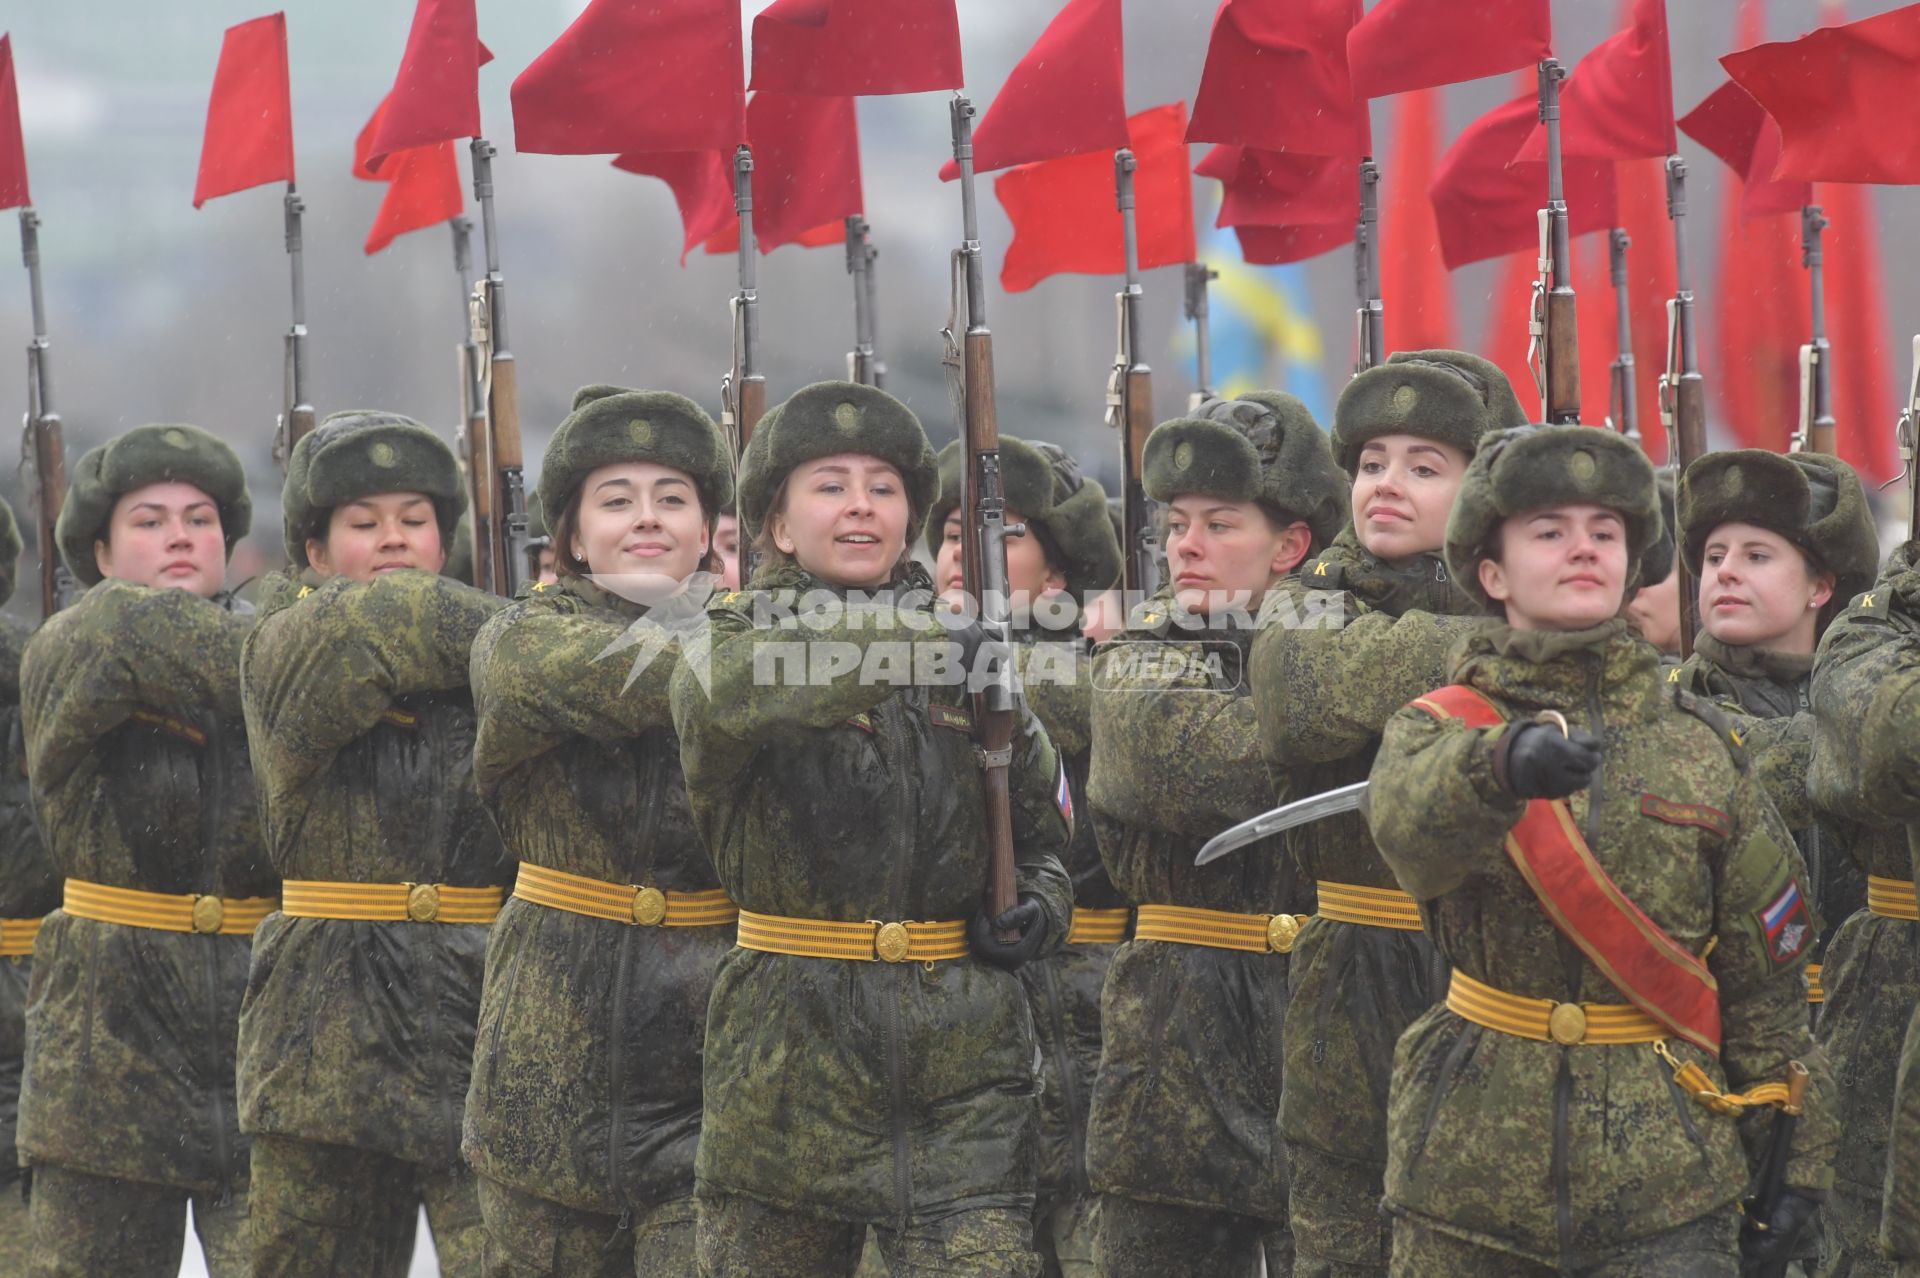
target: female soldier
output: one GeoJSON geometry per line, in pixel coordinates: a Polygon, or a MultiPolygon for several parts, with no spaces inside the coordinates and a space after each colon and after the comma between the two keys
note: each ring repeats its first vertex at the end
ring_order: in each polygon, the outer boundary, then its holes
{"type": "Polygon", "coordinates": [[[1394,1217],[1393,1273],[1439,1278],[1458,1274],[1735,1275],[1738,1252],[1768,1263],[1790,1245],[1830,1182],[1836,1126],[1827,1063],[1808,1032],[1801,975],[1812,927],[1800,857],[1758,779],[1747,772],[1717,711],[1655,679],[1656,651],[1631,635],[1619,614],[1659,517],[1651,470],[1642,452],[1616,434],[1577,427],[1526,427],[1482,441],[1448,523],[1447,560],[1456,578],[1506,614],[1466,642],[1451,685],[1417,699],[1389,721],[1371,776],[1371,823],[1377,844],[1453,971],[1446,1003],[1421,1016],[1400,1040],[1390,1103],[1386,1208],[1394,1217]],[[1746,1160],[1731,1112],[1787,1095],[1779,1084],[1797,1059],[1813,1076],[1785,1170],[1785,1192],[1756,1232],[1735,1240],[1746,1160]],[[1729,1097],[1721,1088],[1776,1087],[1729,1097]]]}
{"type": "Polygon", "coordinates": [[[238,659],[254,618],[223,589],[227,558],[250,524],[251,506],[239,460],[227,445],[192,425],[152,425],[135,428],[78,460],[57,526],[60,554],[87,592],[29,639],[21,665],[21,715],[34,800],[54,864],[66,875],[63,907],[39,930],[27,1018],[29,1053],[20,1104],[19,1149],[32,1174],[33,1275],[172,1275],[178,1271],[188,1205],[215,1278],[247,1274],[248,1154],[235,1118],[234,1041],[253,928],[273,907],[277,883],[262,846],[240,715],[238,659]]]}
{"type": "MultiPolygon", "coordinates": [[[[1525,416],[1504,375],[1490,362],[1455,350],[1400,353],[1351,380],[1336,405],[1333,438],[1336,460],[1353,476],[1352,521],[1328,551],[1275,590],[1276,601],[1303,616],[1317,604],[1315,623],[1268,625],[1254,644],[1249,675],[1265,758],[1297,795],[1321,793],[1365,778],[1387,719],[1408,700],[1444,682],[1450,646],[1477,621],[1478,603],[1453,585],[1441,557],[1447,518],[1473,452],[1486,433],[1524,422],[1525,416]]],[[[1444,994],[1444,967],[1422,935],[1416,905],[1396,888],[1358,813],[1303,826],[1289,838],[1289,851],[1317,893],[1318,913],[1301,931],[1292,954],[1280,1123],[1290,1156],[1289,1202],[1297,1278],[1385,1274],[1391,1233],[1378,1212],[1386,1157],[1386,1106],[1395,1044],[1402,1030],[1444,994]]]]}
{"type": "MultiPolygon", "coordinates": [[[[24,1049],[25,1014],[33,944],[43,917],[60,903],[61,882],[34,823],[20,720],[20,662],[29,630],[11,617],[0,617],[0,960],[0,1081],[0,1272],[27,1273],[30,1251],[28,1209],[21,1187],[15,1133],[24,1049]]],[[[0,604],[13,594],[22,541],[10,507],[0,500],[0,604]]]]}
{"type": "Polygon", "coordinates": [[[740,471],[738,515],[762,558],[748,591],[714,601],[710,654],[684,656],[671,693],[691,804],[728,895],[740,905],[738,947],[721,962],[708,1022],[698,1176],[700,1270],[710,1276],[851,1274],[869,1223],[894,1274],[1015,1275],[1030,1273],[1035,1124],[1032,1022],[1014,968],[1060,942],[1070,919],[1069,885],[1057,857],[1070,835],[1064,773],[1038,721],[1018,706],[1009,769],[1019,905],[992,920],[981,912],[989,843],[963,675],[976,657],[938,624],[928,576],[904,557],[936,494],[936,463],[918,422],[906,407],[876,388],[831,381],[803,388],[759,423],[740,471]]]}
{"type": "Polygon", "coordinates": [[[286,548],[300,575],[268,580],[269,603],[242,656],[242,689],[271,855],[286,880],[281,911],[262,925],[240,1025],[240,1096],[244,1127],[255,1135],[253,1229],[257,1276],[404,1274],[423,1200],[444,1274],[479,1274],[484,1230],[459,1145],[488,929],[512,868],[472,786],[473,711],[467,688],[470,642],[500,602],[439,573],[465,498],[452,451],[425,426],[389,413],[336,413],[296,445],[283,491],[286,548]]]}
{"type": "MultiPolygon", "coordinates": [[[[1024,527],[1007,538],[1008,579],[1017,659],[1025,694],[1064,762],[1074,806],[1083,812],[1089,761],[1090,657],[1080,634],[1080,605],[1111,586],[1120,574],[1120,551],[1100,484],[1081,475],[1077,462],[1053,444],[1027,444],[1000,436],[1007,525],[1024,527]]],[[[1112,950],[1126,936],[1130,912],[1105,873],[1090,820],[1077,822],[1065,857],[1074,892],[1073,922],[1060,951],[1020,968],[1040,1042],[1040,1150],[1034,1240],[1046,1278],[1088,1278],[1093,1272],[1091,1212],[1093,1201],[1086,1177],[1085,1129],[1100,1052],[1099,1000],[1112,950]]],[[[939,455],[941,490],[928,525],[929,548],[937,556],[936,581],[943,599],[954,599],[962,591],[961,451],[955,442],[939,455]]]]}
{"type": "Polygon", "coordinates": [[[517,884],[492,932],[466,1118],[466,1156],[477,1172],[488,1233],[488,1275],[682,1276],[694,1273],[693,1167],[699,1131],[701,1048],[715,967],[732,942],[734,914],[693,827],[667,704],[674,651],[629,647],[621,637],[711,559],[714,515],[732,493],[731,468],[719,432],[698,405],[676,394],[585,387],[545,451],[539,497],[554,519],[557,584],[533,589],[482,627],[472,650],[476,784],[519,867],[517,884]]]}
{"type": "Polygon", "coordinates": [[[1866,880],[1856,858],[1875,858],[1874,873],[1902,877],[1907,853],[1898,831],[1874,832],[1849,813],[1815,815],[1806,792],[1814,726],[1809,708],[1814,647],[1829,621],[1873,580],[1878,558],[1877,536],[1862,484],[1845,461],[1817,454],[1746,450],[1709,454],[1689,466],[1679,490],[1682,551],[1699,587],[1694,655],[1669,678],[1732,715],[1753,766],[1799,845],[1824,930],[1809,948],[1809,998],[1818,1010],[1831,990],[1835,1000],[1819,1012],[1819,1033],[1837,1077],[1851,1080],[1838,1094],[1841,1136],[1833,1201],[1823,1214],[1861,1264],[1873,1264],[1894,1064],[1908,1009],[1886,995],[1889,980],[1913,985],[1911,955],[1888,948],[1876,964],[1858,942],[1875,928],[1866,910],[1866,880]],[[1837,987],[1823,982],[1823,962],[1841,924],[1858,917],[1838,953],[1837,987]]]}
{"type": "Polygon", "coordinates": [[[1102,1196],[1096,1233],[1097,1269],[1110,1278],[1243,1275],[1264,1241],[1270,1273],[1289,1273],[1285,1155],[1276,1126],[1281,1070],[1279,1042],[1295,913],[1306,907],[1291,867],[1270,845],[1200,869],[1193,858],[1209,834],[1272,807],[1274,787],[1260,755],[1254,710],[1242,675],[1254,614],[1273,585],[1334,536],[1346,517],[1347,480],[1334,465],[1324,434],[1298,399],[1273,393],[1257,401],[1219,401],[1155,428],[1143,452],[1145,492],[1166,505],[1168,583],[1095,658],[1089,795],[1104,862],[1123,897],[1138,906],[1135,935],[1114,956],[1103,995],[1103,1055],[1092,1104],[1088,1142],[1090,1183],[1102,1196]]]}

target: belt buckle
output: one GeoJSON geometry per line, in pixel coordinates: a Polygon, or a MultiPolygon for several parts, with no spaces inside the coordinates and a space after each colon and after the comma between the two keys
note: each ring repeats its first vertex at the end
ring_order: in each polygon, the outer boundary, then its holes
{"type": "Polygon", "coordinates": [[[1556,1003],[1548,1016],[1548,1033],[1553,1042],[1565,1046],[1581,1044],[1585,1039],[1588,1027],[1588,1017],[1579,1003],[1556,1003]]]}
{"type": "Polygon", "coordinates": [[[427,924],[433,922],[439,917],[441,904],[438,886],[430,883],[418,883],[408,885],[406,908],[408,920],[427,924]]]}
{"type": "Polygon", "coordinates": [[[882,962],[899,963],[907,960],[911,946],[911,937],[905,923],[895,922],[878,923],[874,941],[875,954],[882,962]]]}
{"type": "Polygon", "coordinates": [[[195,897],[191,912],[192,931],[201,934],[218,934],[224,922],[224,904],[219,897],[211,895],[200,895],[195,897]]]}
{"type": "Polygon", "coordinates": [[[668,910],[666,895],[658,887],[647,886],[636,889],[631,908],[631,916],[635,924],[648,927],[659,926],[665,920],[668,910]]]}
{"type": "Polygon", "coordinates": [[[1272,953],[1287,954],[1293,949],[1302,925],[1295,915],[1281,913],[1270,917],[1267,927],[1267,943],[1272,953]]]}

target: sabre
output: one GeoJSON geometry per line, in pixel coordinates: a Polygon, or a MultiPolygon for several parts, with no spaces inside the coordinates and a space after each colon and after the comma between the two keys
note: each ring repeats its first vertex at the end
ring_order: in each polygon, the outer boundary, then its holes
{"type": "Polygon", "coordinates": [[[1288,803],[1240,823],[1214,836],[1201,848],[1194,861],[1195,866],[1204,866],[1245,846],[1284,831],[1358,809],[1369,789],[1369,781],[1360,781],[1342,787],[1288,803]]]}

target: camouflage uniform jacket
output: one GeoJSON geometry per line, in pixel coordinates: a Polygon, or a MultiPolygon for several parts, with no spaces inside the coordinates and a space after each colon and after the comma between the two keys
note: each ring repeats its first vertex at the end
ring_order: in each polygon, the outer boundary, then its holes
{"type": "MultiPolygon", "coordinates": [[[[28,630],[10,618],[0,618],[0,918],[39,918],[60,905],[62,880],[44,845],[34,819],[21,723],[19,669],[28,630]]],[[[0,959],[0,1193],[18,1177],[15,1132],[25,1044],[25,1010],[31,964],[30,956],[0,959]]]]}
{"type": "MultiPolygon", "coordinates": [[[[1805,885],[1803,864],[1761,783],[1743,767],[1713,710],[1674,693],[1655,678],[1656,653],[1617,620],[1583,632],[1517,631],[1496,622],[1468,641],[1452,679],[1485,694],[1512,721],[1552,708],[1604,740],[1604,761],[1591,786],[1567,801],[1590,849],[1626,896],[1678,943],[1705,957],[1719,987],[1723,1050],[1717,1060],[1675,1038],[1667,1046],[1737,1089],[1782,1078],[1788,1060],[1805,1061],[1813,1080],[1786,1174],[1787,1184],[1820,1193],[1829,1186],[1837,1131],[1831,1075],[1808,1030],[1802,974],[1807,928],[1767,931],[1762,915],[1805,885]]],[[[1746,1160],[1733,1119],[1716,1116],[1683,1094],[1649,1044],[1564,1047],[1483,1029],[1440,1005],[1416,1020],[1399,1045],[1389,1123],[1388,1210],[1419,1215],[1466,1239],[1568,1269],[1597,1265],[1633,1242],[1729,1208],[1746,1179],[1746,1160]]],[[[1371,778],[1371,822],[1378,845],[1405,890],[1421,901],[1428,932],[1457,971],[1511,995],[1617,1005],[1625,998],[1555,927],[1502,846],[1524,806],[1494,780],[1493,749],[1503,727],[1477,731],[1408,706],[1389,723],[1371,778]]]]}
{"type": "MultiPolygon", "coordinates": [[[[342,577],[309,586],[277,579],[241,658],[241,683],[269,850],[276,866],[288,880],[487,886],[510,882],[512,867],[472,780],[473,710],[467,684],[472,637],[502,601],[425,571],[399,571],[363,584],[342,577]]],[[[240,1098],[246,1130],[360,1148],[427,1165],[457,1165],[488,930],[485,926],[295,918],[275,913],[259,928],[240,1029],[240,1098]]]]}
{"type": "MultiPolygon", "coordinates": [[[[1269,594],[1262,612],[1266,622],[1253,646],[1249,675],[1264,757],[1297,796],[1322,793],[1367,778],[1387,720],[1409,700],[1445,682],[1453,645],[1484,620],[1472,600],[1453,588],[1438,555],[1423,554],[1393,565],[1366,554],[1348,533],[1269,594]]],[[[1316,918],[1304,926],[1293,950],[1280,1126],[1288,1143],[1379,1166],[1386,1162],[1386,1116],[1395,1042],[1409,1024],[1445,994],[1445,968],[1425,934],[1316,918]]],[[[1361,816],[1355,812],[1301,826],[1286,837],[1303,879],[1381,888],[1397,887],[1361,816]]]]}
{"type": "MultiPolygon", "coordinates": [[[[1039,1046],[1040,1108],[1039,1194],[1044,1205],[1089,1194],[1086,1167],[1086,1127],[1101,1051],[1100,999],[1114,944],[1072,944],[1019,969],[1031,1004],[1039,1046]]],[[[1106,874],[1086,806],[1086,783],[1090,761],[1091,658],[1084,642],[1028,632],[1020,636],[1016,649],[1028,701],[1065,765],[1076,822],[1064,860],[1073,884],[1075,908],[1112,909],[1127,905],[1106,874]]]]}
{"type": "MultiPolygon", "coordinates": [[[[733,927],[643,927],[586,916],[512,898],[492,928],[479,1021],[479,1046],[466,1106],[465,1153],[475,1170],[500,1183],[584,1211],[612,1216],[691,1195],[701,1112],[702,1043],[715,968],[734,941],[733,927]]],[[[472,649],[472,686],[476,710],[475,783],[512,856],[521,861],[607,882],[697,893],[719,886],[689,810],[668,700],[676,650],[668,646],[635,672],[635,650],[613,648],[645,609],[575,576],[551,586],[536,586],[482,627],[472,649]]]]}
{"type": "MultiPolygon", "coordinates": [[[[1816,657],[1812,685],[1814,739],[1807,786],[1812,803],[1822,812],[1903,825],[1910,846],[1920,829],[1920,545],[1910,541],[1892,553],[1874,588],[1856,597],[1829,627],[1816,657]]],[[[1882,1244],[1901,1259],[1920,1257],[1920,1038],[1907,1023],[1920,1015],[1920,925],[1864,913],[1835,937],[1828,972],[1829,1004],[1823,1013],[1822,1036],[1834,1047],[1836,1072],[1856,1082],[1845,1099],[1860,1110],[1848,1115],[1849,1147],[1839,1160],[1840,1198],[1873,1198],[1883,1185],[1882,1244]],[[1874,1120],[1892,1108],[1890,1132],[1874,1120]],[[1896,1057],[1899,1086],[1894,1088],[1888,1057],[1896,1057]]],[[[1920,849],[1906,856],[1887,840],[1869,840],[1867,873],[1892,879],[1913,879],[1920,871],[1920,849]]]]}
{"type": "Polygon", "coordinates": [[[1721,708],[1728,715],[1746,751],[1752,768],[1795,838],[1807,867],[1815,905],[1825,925],[1809,959],[1820,964],[1838,927],[1865,906],[1866,876],[1851,849],[1869,836],[1867,827],[1843,817],[1815,812],[1806,791],[1815,725],[1810,709],[1812,657],[1724,645],[1707,633],[1696,635],[1694,655],[1664,678],[1721,708]]]}
{"type": "MultiPolygon", "coordinates": [[[[21,666],[21,715],[34,799],[53,863],[67,876],[110,886],[160,892],[261,898],[279,891],[261,841],[239,698],[239,653],[255,618],[175,588],[157,589],[107,579],[43,625],[27,644],[21,666]]],[[[248,968],[249,938],[173,932],[93,921],[55,912],[39,932],[28,1009],[28,1041],[19,1130],[20,1156],[92,1173],[217,1192],[246,1177],[248,1154],[235,1117],[233,1037],[248,968]]]]}
{"type": "MultiPolygon", "coordinates": [[[[1103,1053],[1089,1125],[1088,1162],[1094,1190],[1147,1201],[1284,1221],[1286,1208],[1285,1158],[1277,1122],[1282,1063],[1281,1028],[1287,1001],[1287,956],[1136,939],[1120,947],[1111,964],[1103,1002],[1103,1053]]],[[[1308,912],[1312,901],[1274,838],[1201,868],[1192,862],[1211,834],[1271,808],[1280,797],[1263,759],[1243,666],[1252,631],[1185,628],[1173,624],[1165,591],[1142,610],[1137,625],[1095,651],[1092,714],[1093,757],[1088,792],[1101,852],[1115,885],[1129,902],[1262,914],[1308,912]]]]}
{"type": "MultiPolygon", "coordinates": [[[[935,622],[926,574],[913,568],[899,597],[872,607],[781,617],[761,609],[785,592],[827,589],[795,566],[768,566],[747,591],[721,595],[709,605],[711,649],[682,657],[671,699],[693,813],[727,892],[747,912],[821,920],[963,920],[979,911],[988,867],[983,795],[961,688],[917,681],[915,653],[950,646],[935,622]]],[[[1036,1114],[1032,1020],[1018,979],[969,957],[930,964],[819,960],[735,948],[721,963],[708,1024],[698,1182],[701,1193],[736,1194],[818,1217],[896,1225],[975,1208],[1033,1207],[1036,1114]]],[[[1070,884],[1059,860],[1072,828],[1054,795],[1065,779],[1051,742],[1029,711],[1016,722],[1010,778],[1018,892],[1039,897],[1053,939],[1064,937],[1071,915],[1070,884]]]]}

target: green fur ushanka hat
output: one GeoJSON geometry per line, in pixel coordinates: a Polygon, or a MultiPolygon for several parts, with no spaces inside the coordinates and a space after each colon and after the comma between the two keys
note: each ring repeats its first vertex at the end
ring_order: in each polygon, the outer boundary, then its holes
{"type": "Polygon", "coordinates": [[[1879,548],[1877,533],[1863,485],[1851,465],[1833,456],[1810,453],[1782,455],[1763,450],[1749,449],[1708,454],[1691,463],[1680,480],[1678,510],[1682,548],[1691,571],[1699,577],[1707,541],[1715,528],[1729,522],[1747,523],[1777,533],[1811,556],[1816,571],[1826,570],[1835,576],[1834,599],[1844,602],[1871,586],[1878,570],[1879,548]]]}
{"type": "Polygon", "coordinates": [[[571,412],[554,433],[545,452],[536,495],[545,514],[557,517],[571,502],[578,487],[592,471],[607,465],[629,462],[652,462],[685,472],[692,478],[708,523],[714,522],[733,496],[732,460],[719,429],[696,402],[673,392],[631,390],[593,384],[575,392],[571,412]]]}
{"type": "Polygon", "coordinates": [[[1623,437],[1601,428],[1577,426],[1528,426],[1500,432],[1485,440],[1467,469],[1447,526],[1445,559],[1456,581],[1486,607],[1493,604],[1480,585],[1478,568],[1505,518],[1559,505],[1591,503],[1617,511],[1627,527],[1628,595],[1636,588],[1638,564],[1660,532],[1660,514],[1653,469],[1642,451],[1623,437]]]}
{"type": "Polygon", "coordinates": [[[283,529],[288,557],[298,568],[308,567],[306,540],[324,538],[333,509],[350,501],[387,493],[418,492],[432,499],[444,551],[452,558],[457,524],[467,505],[466,490],[452,450],[436,433],[410,418],[378,410],[350,410],[332,414],[295,445],[283,487],[283,529]]]}
{"type": "Polygon", "coordinates": [[[743,536],[750,541],[762,529],[777,490],[794,469],[808,462],[842,453],[873,456],[896,467],[905,483],[911,514],[906,538],[909,544],[919,537],[939,488],[935,455],[917,418],[902,402],[878,388],[842,381],[824,381],[802,388],[766,414],[754,428],[741,465],[736,495],[743,536]]]}
{"type": "Polygon", "coordinates": [[[213,500],[219,512],[227,555],[251,527],[252,505],[240,459],[226,443],[199,427],[183,424],[156,424],[139,426],[84,454],[72,469],[68,491],[56,526],[55,539],[68,570],[84,585],[91,586],[101,581],[94,553],[95,542],[106,539],[107,526],[115,504],[122,495],[150,484],[176,481],[192,484],[213,500]]]}
{"type": "Polygon", "coordinates": [[[1349,517],[1350,481],[1334,463],[1326,435],[1301,400],[1280,392],[1261,390],[1235,400],[1212,400],[1202,405],[1195,416],[1170,420],[1156,427],[1147,440],[1142,459],[1142,484],[1149,498],[1162,503],[1188,493],[1235,501],[1256,501],[1273,514],[1305,521],[1312,533],[1312,551],[1328,546],[1349,517]]]}
{"type": "Polygon", "coordinates": [[[12,597],[16,587],[18,562],[24,547],[22,537],[15,517],[11,508],[4,500],[0,500],[0,606],[12,597]]]}
{"type": "Polygon", "coordinates": [[[527,535],[530,542],[537,545],[550,541],[551,537],[550,529],[545,518],[544,503],[537,489],[526,496],[527,535]]]}
{"type": "MultiPolygon", "coordinates": [[[[1078,598],[1105,590],[1120,576],[1121,553],[1107,510],[1106,493],[1100,483],[1082,475],[1076,461],[1059,446],[1043,441],[1031,443],[1003,434],[999,438],[1006,509],[1021,516],[1039,536],[1051,562],[1065,574],[1067,592],[1078,598]]],[[[962,453],[960,441],[953,441],[938,456],[939,495],[931,506],[924,539],[929,553],[937,556],[944,537],[944,524],[960,501],[962,453]]]]}
{"type": "Polygon", "coordinates": [[[1677,540],[1676,523],[1676,481],[1672,469],[1662,468],[1656,472],[1656,486],[1661,512],[1661,528],[1659,534],[1649,545],[1641,560],[1639,583],[1642,588],[1660,584],[1674,571],[1677,540]]]}
{"type": "Polygon", "coordinates": [[[1332,431],[1334,457],[1349,476],[1355,473],[1362,447],[1371,439],[1390,434],[1410,434],[1452,445],[1471,457],[1487,433],[1528,424],[1530,418],[1519,402],[1506,375],[1494,363],[1473,354],[1452,350],[1394,352],[1385,363],[1364,371],[1348,382],[1336,404],[1332,431]]]}

